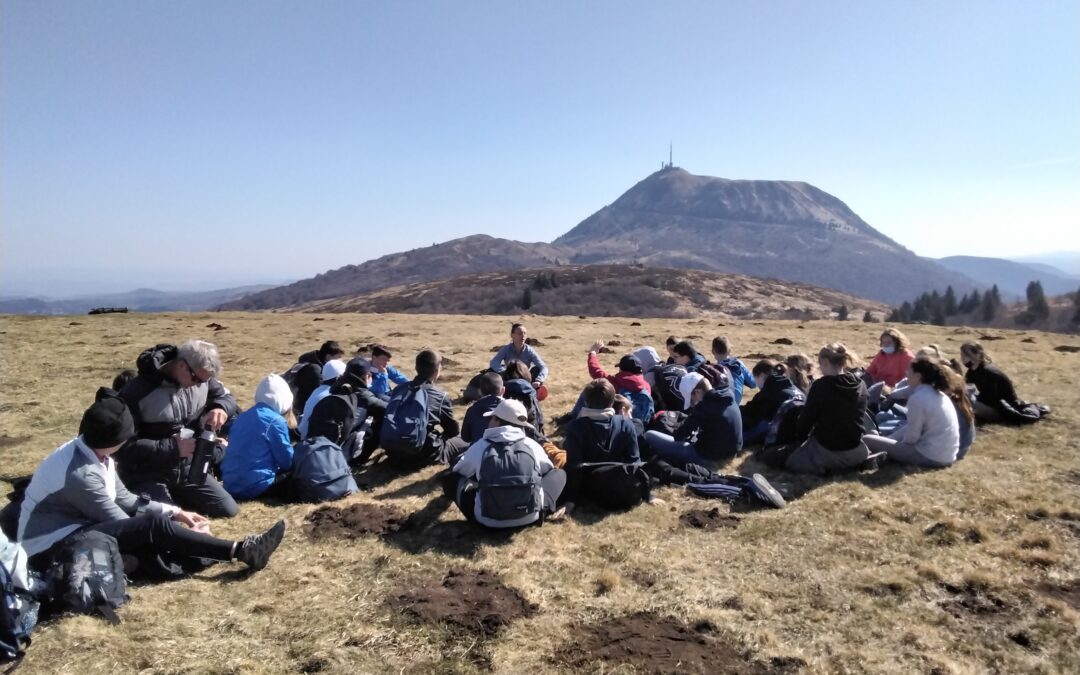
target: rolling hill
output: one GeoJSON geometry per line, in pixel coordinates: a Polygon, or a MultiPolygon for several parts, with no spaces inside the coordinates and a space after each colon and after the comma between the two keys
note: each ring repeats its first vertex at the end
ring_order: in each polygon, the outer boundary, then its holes
{"type": "Polygon", "coordinates": [[[976,281],[984,288],[988,288],[996,284],[1004,297],[1015,299],[1025,298],[1027,284],[1035,280],[1040,281],[1046,293],[1050,295],[1057,295],[1075,291],[1080,285],[1080,281],[1056,271],[1050,267],[1036,263],[1030,264],[1003,259],[969,256],[951,256],[937,260],[940,264],[953,271],[964,275],[976,281]]]}

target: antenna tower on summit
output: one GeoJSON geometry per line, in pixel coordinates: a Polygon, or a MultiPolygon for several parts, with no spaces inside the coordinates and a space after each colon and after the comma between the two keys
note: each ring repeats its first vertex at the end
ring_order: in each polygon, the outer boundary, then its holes
{"type": "Polygon", "coordinates": [[[673,147],[672,143],[669,142],[669,158],[668,169],[673,168],[673,147]]]}

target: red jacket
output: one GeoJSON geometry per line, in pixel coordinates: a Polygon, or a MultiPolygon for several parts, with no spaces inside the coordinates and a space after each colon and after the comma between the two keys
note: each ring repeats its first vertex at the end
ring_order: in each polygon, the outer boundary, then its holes
{"type": "Polygon", "coordinates": [[[914,358],[914,354],[908,350],[889,354],[879,351],[870,364],[866,371],[875,382],[882,382],[891,387],[906,377],[907,370],[914,358]]]}
{"type": "Polygon", "coordinates": [[[618,392],[624,391],[637,392],[642,391],[651,395],[651,390],[643,375],[629,373],[620,371],[613,375],[609,375],[601,367],[598,356],[595,352],[590,352],[588,356],[588,369],[591,377],[595,379],[606,379],[610,381],[618,392]]]}

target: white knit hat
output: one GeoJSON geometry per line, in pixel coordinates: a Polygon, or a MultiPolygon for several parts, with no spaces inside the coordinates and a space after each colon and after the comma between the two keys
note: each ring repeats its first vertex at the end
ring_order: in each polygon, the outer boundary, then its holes
{"type": "Polygon", "coordinates": [[[280,414],[284,415],[292,407],[294,396],[287,382],[280,376],[276,374],[270,374],[258,384],[255,394],[255,402],[266,404],[280,414]]]}

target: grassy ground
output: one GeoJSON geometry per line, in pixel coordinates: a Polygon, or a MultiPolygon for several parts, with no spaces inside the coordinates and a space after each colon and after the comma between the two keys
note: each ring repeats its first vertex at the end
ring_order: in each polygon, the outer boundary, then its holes
{"type": "MultiPolygon", "coordinates": [[[[890,469],[833,480],[797,478],[740,458],[731,471],[762,471],[794,499],[787,510],[744,513],[737,527],[706,531],[679,526],[681,513],[718,506],[670,488],[658,492],[667,504],[607,516],[585,509],[569,521],[498,538],[476,534],[438,494],[434,468],[401,477],[378,465],[357,475],[365,490],[344,502],[392,505],[415,516],[412,529],[392,537],[310,542],[303,527],[314,506],[247,503],[236,520],[214,523],[215,532],[228,537],[261,529],[283,516],[291,528],[269,568],[249,578],[225,564],[183,581],[136,588],[117,628],[90,617],[67,618],[41,627],[24,667],[25,672],[474,672],[551,672],[570,668],[559,655],[603,620],[643,611],[713,628],[743,655],[806,672],[1077,672],[1080,665],[1076,595],[1080,506],[1078,461],[1077,354],[1055,352],[1054,346],[1080,344],[1077,337],[993,330],[1005,339],[984,344],[1016,382],[1020,395],[1052,405],[1055,415],[1034,427],[983,429],[969,457],[949,470],[920,472],[890,469]],[[394,597],[439,585],[449,569],[493,571],[537,610],[493,634],[422,623],[401,612],[394,597]]],[[[94,393],[149,345],[200,336],[218,343],[226,367],[223,380],[247,406],[261,376],[289,367],[297,355],[332,337],[351,347],[377,340],[392,346],[406,368],[418,347],[435,346],[449,359],[442,384],[456,394],[508,336],[507,318],[449,316],[216,314],[0,317],[0,472],[6,479],[31,472],[42,457],[72,436],[94,393]]],[[[692,337],[702,348],[718,332],[732,338],[737,354],[815,352],[825,342],[840,338],[861,353],[873,354],[880,326],[860,323],[743,323],[718,327],[715,321],[535,318],[527,323],[552,369],[548,416],[567,411],[587,378],[584,353],[595,336],[620,341],[617,352],[645,343],[660,346],[669,332],[692,337]],[[791,347],[770,344],[782,336],[794,341],[791,347]]],[[[916,345],[934,341],[951,353],[982,331],[914,325],[907,330],[916,345]]],[[[604,672],[650,672],[648,665],[582,664],[574,666],[604,672]]]]}

